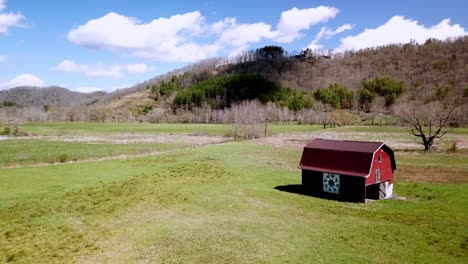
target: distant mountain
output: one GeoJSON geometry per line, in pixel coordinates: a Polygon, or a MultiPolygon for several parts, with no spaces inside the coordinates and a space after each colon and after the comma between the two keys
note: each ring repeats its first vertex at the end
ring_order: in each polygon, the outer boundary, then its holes
{"type": "Polygon", "coordinates": [[[103,92],[83,93],[71,91],[65,88],[56,86],[52,86],[44,88],[30,87],[18,87],[7,90],[0,91],[0,105],[4,102],[7,104],[13,104],[26,107],[36,107],[40,108],[45,105],[58,107],[65,106],[69,106],[88,105],[96,103],[100,98],[104,97],[107,93],[103,92]]]}

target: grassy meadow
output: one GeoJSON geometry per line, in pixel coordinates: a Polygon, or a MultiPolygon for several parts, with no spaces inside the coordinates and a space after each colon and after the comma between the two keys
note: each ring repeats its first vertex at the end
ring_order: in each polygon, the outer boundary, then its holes
{"type": "Polygon", "coordinates": [[[150,153],[160,151],[165,151],[183,146],[182,144],[164,143],[154,144],[156,143],[146,144],[141,143],[131,144],[96,144],[72,142],[66,142],[43,140],[12,139],[0,141],[0,165],[5,167],[9,166],[24,165],[47,163],[51,164],[77,161],[116,156],[128,154],[130,155],[150,153]]]}
{"type": "MultiPolygon", "coordinates": [[[[139,147],[108,143],[86,149],[88,144],[29,139],[0,140],[0,160],[5,160],[8,152],[13,152],[19,148],[31,149],[30,161],[13,168],[0,168],[0,262],[13,263],[293,263],[466,263],[468,258],[468,152],[464,149],[426,153],[419,151],[396,151],[397,165],[395,193],[399,198],[360,204],[331,201],[280,190],[282,186],[299,186],[301,179],[297,166],[303,149],[295,146],[262,144],[257,140],[214,144],[195,148],[174,144],[146,145],[153,154],[135,157],[35,166],[31,166],[36,163],[48,163],[41,151],[79,153],[107,151],[131,153],[130,149],[139,147]]],[[[211,135],[224,135],[224,128],[218,125],[80,124],[53,124],[26,124],[21,127],[30,133],[52,136],[59,132],[86,134],[101,133],[169,133],[191,133],[204,130],[211,135]]],[[[307,133],[312,137],[321,132],[320,127],[289,125],[275,127],[278,133],[298,132],[307,133]]],[[[371,127],[367,133],[394,133],[391,131],[376,131],[371,127]]],[[[368,128],[348,128],[354,132],[368,128]]],[[[401,132],[395,131],[395,138],[401,138],[401,132]]]]}
{"type": "MultiPolygon", "coordinates": [[[[139,133],[188,133],[214,135],[224,135],[229,128],[229,125],[221,124],[182,124],[164,123],[160,124],[142,123],[99,123],[77,122],[55,122],[53,123],[27,123],[20,126],[21,130],[29,134],[36,135],[54,136],[61,135],[77,135],[100,134],[139,133]]],[[[321,125],[302,125],[304,126],[285,124],[268,124],[271,133],[306,132],[308,132],[320,129],[321,125]]]]}

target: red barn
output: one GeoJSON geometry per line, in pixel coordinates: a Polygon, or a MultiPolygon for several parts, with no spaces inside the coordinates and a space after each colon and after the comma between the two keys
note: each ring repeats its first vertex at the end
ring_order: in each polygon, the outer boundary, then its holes
{"type": "Polygon", "coordinates": [[[299,167],[302,171],[302,184],[305,192],[315,196],[344,201],[359,202],[365,202],[365,199],[377,199],[388,198],[392,196],[394,176],[396,165],[393,151],[383,143],[379,142],[350,141],[346,140],[331,140],[318,138],[311,141],[304,148],[299,167]]]}

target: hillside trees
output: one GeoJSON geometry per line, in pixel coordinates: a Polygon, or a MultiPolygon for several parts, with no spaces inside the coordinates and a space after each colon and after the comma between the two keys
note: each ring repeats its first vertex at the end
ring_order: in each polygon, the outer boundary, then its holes
{"type": "Polygon", "coordinates": [[[353,106],[353,102],[354,96],[352,91],[345,87],[336,83],[335,83],[326,88],[319,88],[314,92],[314,96],[316,100],[321,101],[322,103],[331,105],[334,109],[351,109],[353,106]]]}
{"type": "Polygon", "coordinates": [[[389,77],[385,77],[381,78],[378,77],[373,79],[363,81],[363,89],[367,90],[381,96],[385,99],[385,105],[388,107],[395,103],[396,99],[405,91],[402,81],[397,81],[389,77]]]}
{"type": "Polygon", "coordinates": [[[156,100],[164,99],[170,96],[175,92],[186,88],[191,85],[195,82],[193,74],[190,72],[186,72],[180,76],[174,75],[172,76],[169,81],[161,80],[160,85],[152,85],[151,88],[150,97],[156,100]]]}
{"type": "Polygon", "coordinates": [[[187,89],[179,92],[176,96],[173,104],[175,108],[181,108],[192,109],[196,107],[200,107],[205,103],[211,105],[212,108],[218,109],[228,107],[235,103],[245,100],[253,100],[257,99],[262,103],[273,102],[280,106],[286,106],[293,111],[297,111],[306,108],[310,108],[313,104],[313,99],[308,96],[307,92],[295,91],[291,89],[281,87],[257,74],[230,74],[203,81],[193,85],[187,89]]]}
{"type": "Polygon", "coordinates": [[[396,100],[405,90],[402,81],[397,81],[392,78],[388,77],[377,77],[372,79],[364,79],[362,82],[362,88],[359,92],[359,109],[363,111],[368,112],[372,109],[372,106],[377,96],[384,98],[385,106],[387,108],[394,104],[396,100]]]}
{"type": "Polygon", "coordinates": [[[256,57],[258,60],[262,60],[275,59],[283,58],[284,53],[284,49],[282,47],[278,46],[265,46],[265,47],[257,49],[255,52],[256,57]]]}
{"type": "Polygon", "coordinates": [[[369,112],[373,103],[375,99],[375,93],[374,93],[367,89],[364,88],[360,90],[359,95],[359,109],[366,112],[369,112]]]}

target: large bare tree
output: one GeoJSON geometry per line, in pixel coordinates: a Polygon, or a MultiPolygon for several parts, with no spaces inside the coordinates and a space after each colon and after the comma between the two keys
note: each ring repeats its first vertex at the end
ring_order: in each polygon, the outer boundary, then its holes
{"type": "Polygon", "coordinates": [[[423,104],[419,102],[414,102],[398,107],[398,108],[395,114],[411,127],[411,131],[413,135],[420,138],[422,142],[421,143],[426,151],[433,149],[434,139],[442,139],[447,133],[453,129],[454,113],[457,107],[456,106],[448,107],[439,102],[434,102],[427,104],[423,104]]]}

